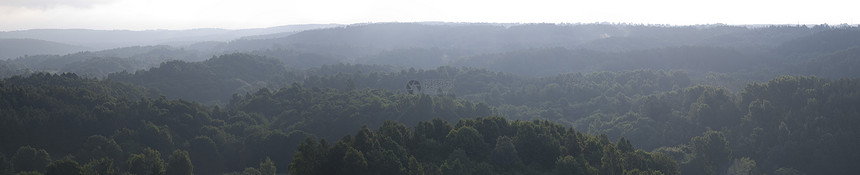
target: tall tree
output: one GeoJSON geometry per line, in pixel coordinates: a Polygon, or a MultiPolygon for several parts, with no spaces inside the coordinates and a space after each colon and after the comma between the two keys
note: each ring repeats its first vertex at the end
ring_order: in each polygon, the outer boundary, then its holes
{"type": "Polygon", "coordinates": [[[488,155],[489,151],[486,144],[483,139],[483,136],[475,129],[466,125],[455,130],[451,130],[446,138],[449,143],[447,144],[451,146],[455,149],[460,149],[465,150],[466,154],[477,159],[482,160],[488,155]]]}
{"type": "Polygon", "coordinates": [[[94,159],[89,162],[83,166],[84,175],[85,174],[90,174],[109,175],[113,175],[118,174],[115,165],[114,167],[114,163],[113,159],[107,158],[102,158],[100,159],[94,159]]]}
{"type": "Polygon", "coordinates": [[[268,156],[264,161],[260,162],[259,167],[259,169],[262,175],[275,175],[276,173],[277,168],[274,163],[268,156]]]}
{"type": "Polygon", "coordinates": [[[48,165],[46,169],[46,174],[44,175],[83,175],[83,172],[81,167],[77,162],[73,160],[69,157],[65,158],[67,159],[59,160],[55,161],[48,165]]]}
{"type": "Polygon", "coordinates": [[[722,133],[715,131],[708,131],[703,135],[692,138],[689,144],[692,149],[693,158],[686,164],[685,162],[686,168],[682,168],[682,172],[686,173],[703,174],[709,175],[724,174],[731,163],[731,151],[725,137],[722,133]]]}
{"type": "Polygon", "coordinates": [[[17,150],[15,154],[12,158],[12,161],[14,172],[31,171],[35,171],[44,172],[47,165],[51,162],[50,155],[43,149],[38,149],[28,146],[22,146],[17,150]]]}
{"type": "Polygon", "coordinates": [[[193,166],[189,156],[188,152],[183,150],[176,150],[169,156],[168,165],[167,163],[166,173],[169,175],[193,175],[193,166]]]}
{"type": "Polygon", "coordinates": [[[145,148],[142,153],[136,154],[132,154],[128,159],[128,164],[129,172],[140,175],[164,175],[166,170],[165,171],[164,162],[159,151],[149,148],[145,148]]]}
{"type": "Polygon", "coordinates": [[[512,139],[506,136],[502,136],[497,139],[495,147],[492,152],[490,157],[491,163],[504,168],[515,168],[522,165],[522,161],[520,159],[516,148],[514,144],[512,139]]]}

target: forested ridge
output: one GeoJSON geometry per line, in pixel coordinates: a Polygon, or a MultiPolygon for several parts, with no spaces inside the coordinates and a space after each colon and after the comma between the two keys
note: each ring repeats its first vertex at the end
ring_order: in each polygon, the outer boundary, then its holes
{"type": "MultiPolygon", "coordinates": [[[[14,70],[25,69],[52,72],[72,72],[80,75],[103,77],[111,73],[126,71],[133,72],[158,66],[162,62],[175,60],[191,62],[201,61],[211,57],[234,53],[244,53],[265,56],[280,60],[289,68],[308,69],[337,63],[391,65],[401,68],[432,69],[440,66],[471,67],[530,76],[550,76],[561,73],[650,69],[664,69],[683,70],[693,75],[705,75],[711,72],[728,74],[740,79],[764,81],[782,74],[797,75],[811,74],[835,78],[853,77],[857,74],[809,72],[829,65],[804,66],[806,62],[817,57],[857,47],[860,33],[856,26],[845,25],[833,26],[825,24],[810,26],[798,25],[742,26],[719,25],[677,26],[631,24],[559,24],[409,23],[377,23],[340,26],[265,36],[244,38],[227,42],[209,41],[185,44],[134,46],[59,55],[32,54],[9,58],[5,64],[13,64],[14,70]]],[[[5,77],[20,73],[0,74],[5,77]]]]}
{"type": "Polygon", "coordinates": [[[591,24],[570,26],[546,24],[500,26],[477,24],[393,24],[358,25],[301,32],[275,38],[248,38],[226,43],[208,43],[182,48],[171,46],[146,46],[62,55],[35,55],[0,61],[0,152],[0,174],[264,174],[849,174],[860,171],[856,137],[860,120],[860,80],[856,71],[860,35],[854,27],[813,26],[775,26],[756,28],[717,25],[681,27],[591,24]],[[449,82],[451,87],[438,87],[428,82],[449,82]],[[421,82],[425,89],[418,90],[411,82],[421,82]],[[373,41],[385,33],[397,33],[396,37],[387,36],[373,41]]]}
{"type": "MultiPolygon", "coordinates": [[[[449,96],[410,95],[400,92],[361,88],[341,90],[315,87],[308,88],[296,83],[277,90],[263,89],[250,93],[234,95],[228,106],[204,106],[194,102],[156,97],[142,88],[124,83],[79,77],[73,74],[58,75],[41,73],[23,77],[14,77],[3,80],[4,156],[8,162],[22,161],[18,152],[43,150],[54,157],[42,156],[43,162],[70,160],[78,161],[82,170],[97,163],[114,162],[111,171],[132,172],[131,157],[151,154],[169,158],[168,153],[186,151],[197,172],[205,173],[245,171],[243,167],[253,167],[268,157],[280,170],[288,170],[299,144],[316,147],[318,156],[357,144],[353,137],[336,138],[358,130],[377,142],[395,142],[386,147],[359,149],[354,151],[395,151],[396,157],[366,157],[365,160],[395,158],[402,161],[388,166],[403,166],[388,170],[407,173],[409,164],[418,163],[424,173],[456,172],[456,166],[485,167],[471,173],[552,173],[559,163],[585,163],[577,157],[589,154],[562,153],[571,146],[559,145],[567,134],[577,135],[582,140],[600,140],[601,156],[613,142],[608,138],[628,138],[618,141],[657,152],[641,152],[639,156],[672,155],[680,172],[727,172],[730,166],[748,167],[744,171],[769,172],[783,171],[826,172],[837,175],[853,168],[854,142],[838,138],[852,137],[858,111],[853,104],[858,102],[858,79],[830,80],[812,77],[781,77],[768,82],[750,84],[737,96],[721,88],[709,86],[670,87],[635,94],[640,88],[622,90],[616,94],[630,93],[632,97],[615,96],[599,105],[592,104],[607,99],[603,95],[579,102],[563,99],[553,102],[525,104],[515,107],[510,104],[497,105],[459,100],[449,96]],[[542,165],[529,165],[531,161],[525,161],[517,170],[503,169],[484,154],[474,157],[465,151],[469,145],[448,141],[455,131],[464,130],[478,136],[485,151],[493,150],[497,140],[511,139],[514,143],[524,131],[520,127],[557,128],[532,134],[548,133],[545,144],[560,152],[544,156],[542,165]],[[431,123],[447,126],[426,144],[427,134],[416,134],[417,130],[431,123]],[[473,117],[505,114],[504,110],[535,110],[535,116],[513,115],[518,121],[497,117],[473,117]],[[477,123],[499,122],[507,131],[489,130],[477,123]],[[432,155],[447,157],[426,158],[419,153],[428,147],[442,149],[432,155]],[[400,136],[381,134],[395,126],[399,127],[400,136]],[[814,164],[792,161],[799,159],[826,163],[814,164]],[[574,128],[589,133],[608,135],[591,136],[572,130],[574,128]],[[455,166],[456,154],[467,154],[455,166]],[[396,142],[393,137],[418,140],[396,142]],[[369,134],[367,127],[380,127],[369,134]],[[333,140],[324,144],[315,139],[333,140]],[[566,101],[567,106],[555,106],[562,101],[566,101]],[[414,130],[398,122],[416,126],[414,130]],[[722,152],[703,150],[720,148],[722,152]]],[[[637,165],[619,165],[624,172],[660,171],[667,175],[669,170],[637,165]]],[[[603,164],[594,157],[582,171],[602,172],[603,164]]],[[[44,167],[28,169],[8,164],[6,171],[44,171],[44,167]]],[[[515,144],[521,160],[532,149],[515,144]]],[[[555,84],[534,92],[546,92],[559,85],[555,84]]],[[[344,163],[313,160],[319,164],[344,163]]],[[[389,171],[367,167],[368,172],[389,171]]],[[[618,73],[603,73],[601,80],[618,73]]],[[[642,77],[615,81],[648,80],[642,77]]],[[[613,88],[599,88],[613,94],[613,88]]],[[[618,150],[620,156],[634,156],[626,153],[618,150]]],[[[669,77],[673,74],[648,74],[669,77]]],[[[559,92],[583,92],[577,91],[555,90],[559,92]]],[[[324,159],[319,156],[304,159],[324,159]]]]}

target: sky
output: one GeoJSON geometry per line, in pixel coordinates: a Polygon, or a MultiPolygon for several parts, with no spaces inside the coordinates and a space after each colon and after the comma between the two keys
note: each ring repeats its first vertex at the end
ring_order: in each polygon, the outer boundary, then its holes
{"type": "Polygon", "coordinates": [[[36,29],[67,29],[74,28],[112,30],[134,30],[216,28],[234,29],[257,28],[296,24],[344,24],[386,22],[424,22],[429,21],[452,22],[525,23],[591,23],[600,22],[646,24],[690,25],[723,23],[732,25],[753,24],[860,24],[860,13],[857,9],[859,2],[844,0],[712,0],[705,1],[691,0],[593,0],[589,1],[571,0],[562,1],[552,0],[521,0],[517,1],[497,0],[285,0],[0,0],[0,31],[36,29]]]}

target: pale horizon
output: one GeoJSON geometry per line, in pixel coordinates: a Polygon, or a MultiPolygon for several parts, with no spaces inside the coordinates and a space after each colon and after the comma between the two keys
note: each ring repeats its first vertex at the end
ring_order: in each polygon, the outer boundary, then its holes
{"type": "Polygon", "coordinates": [[[826,24],[835,26],[843,24],[856,25],[855,20],[860,20],[860,13],[854,13],[855,3],[831,0],[819,1],[751,1],[739,0],[690,2],[678,0],[636,1],[622,0],[586,2],[563,2],[543,0],[524,2],[500,1],[462,1],[444,0],[430,1],[408,0],[404,1],[396,0],[349,1],[327,0],[301,2],[293,1],[248,0],[240,1],[216,0],[25,0],[2,0],[0,4],[0,31],[10,31],[36,29],[86,29],[109,30],[178,30],[216,28],[221,29],[246,29],[305,24],[346,24],[394,22],[512,23],[616,23],[674,25],[678,26],[715,24],[738,25],[805,25],[826,24]]]}

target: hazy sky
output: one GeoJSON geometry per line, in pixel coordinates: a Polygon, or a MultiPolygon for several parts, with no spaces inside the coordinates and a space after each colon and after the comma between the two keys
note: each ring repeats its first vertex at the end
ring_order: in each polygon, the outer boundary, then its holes
{"type": "Polygon", "coordinates": [[[563,1],[535,0],[508,1],[502,0],[290,0],[0,0],[0,31],[47,28],[129,29],[134,30],[165,29],[220,28],[234,29],[268,27],[292,24],[322,24],[333,23],[346,24],[372,22],[409,22],[432,21],[458,22],[573,23],[613,22],[680,25],[721,23],[730,24],[827,24],[835,25],[845,23],[855,24],[860,22],[860,11],[856,11],[859,4],[845,0],[710,0],[706,1],[686,0],[592,0],[588,1],[570,0],[563,1]]]}

